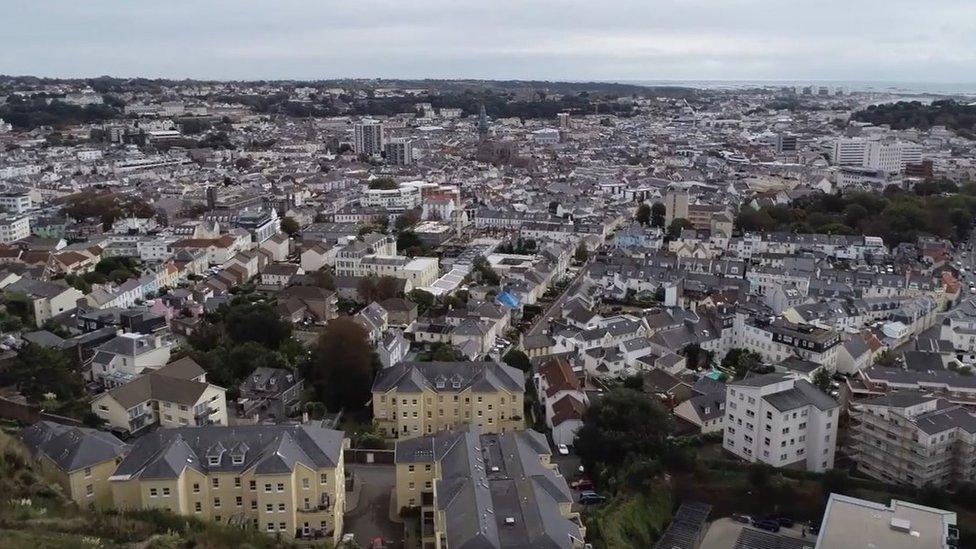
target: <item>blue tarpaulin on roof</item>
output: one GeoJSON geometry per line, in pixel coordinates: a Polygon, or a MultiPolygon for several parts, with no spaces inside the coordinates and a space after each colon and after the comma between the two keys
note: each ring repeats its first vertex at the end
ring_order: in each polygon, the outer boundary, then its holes
{"type": "Polygon", "coordinates": [[[496,300],[499,304],[510,309],[515,309],[519,307],[520,303],[518,298],[511,294],[507,292],[503,292],[498,295],[496,300]]]}

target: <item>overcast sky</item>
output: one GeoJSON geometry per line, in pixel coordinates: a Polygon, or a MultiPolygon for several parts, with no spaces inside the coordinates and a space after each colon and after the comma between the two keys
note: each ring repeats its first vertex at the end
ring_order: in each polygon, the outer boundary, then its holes
{"type": "Polygon", "coordinates": [[[976,0],[346,0],[258,1],[236,0],[16,0],[0,5],[0,74],[81,77],[97,75],[228,79],[269,79],[354,77],[591,80],[681,80],[685,79],[862,80],[959,83],[976,81],[976,0]]]}

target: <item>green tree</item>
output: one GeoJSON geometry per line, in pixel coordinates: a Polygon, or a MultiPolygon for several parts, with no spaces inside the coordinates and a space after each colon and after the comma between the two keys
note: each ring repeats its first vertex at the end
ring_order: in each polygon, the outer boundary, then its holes
{"type": "Polygon", "coordinates": [[[305,374],[317,400],[324,402],[329,409],[333,411],[344,409],[348,412],[362,411],[371,397],[371,391],[375,362],[372,348],[369,343],[366,329],[350,317],[343,316],[330,321],[321,335],[305,374]]]}
{"type": "Polygon", "coordinates": [[[582,263],[587,261],[589,254],[585,244],[581,242],[577,247],[574,253],[574,259],[577,261],[582,263]]]}
{"type": "Polygon", "coordinates": [[[289,216],[284,216],[281,221],[281,230],[285,233],[290,237],[294,236],[300,232],[301,228],[298,222],[293,217],[289,216]]]}
{"type": "Polygon", "coordinates": [[[735,379],[741,379],[751,372],[760,372],[764,371],[761,355],[753,351],[741,348],[733,348],[727,352],[721,363],[721,369],[728,371],[732,371],[735,379]]]}
{"type": "Polygon", "coordinates": [[[422,289],[415,289],[408,292],[406,298],[417,304],[418,314],[423,314],[430,310],[434,306],[436,299],[434,295],[422,289]]]}
{"type": "Polygon", "coordinates": [[[668,412],[661,403],[640,392],[624,388],[614,388],[590,405],[583,416],[583,423],[576,435],[574,446],[585,468],[592,472],[619,470],[620,466],[628,459],[657,458],[665,448],[666,439],[671,425],[668,412]]]}
{"type": "Polygon", "coordinates": [[[669,240],[674,240],[678,238],[683,230],[689,229],[693,228],[691,222],[683,218],[675,218],[670,224],[667,229],[667,236],[669,240]]]}
{"type": "Polygon", "coordinates": [[[821,391],[829,394],[831,387],[831,376],[827,368],[821,367],[815,373],[812,379],[812,384],[818,388],[821,391]]]}
{"type": "Polygon", "coordinates": [[[84,383],[79,373],[73,368],[71,360],[60,350],[43,347],[30,343],[20,349],[16,358],[7,365],[7,381],[15,383],[22,394],[31,402],[38,402],[44,400],[46,394],[51,393],[60,401],[71,400],[80,397],[84,394],[84,383]]]}
{"type": "Polygon", "coordinates": [[[886,350],[879,354],[875,357],[874,364],[879,366],[892,367],[898,365],[898,355],[894,351],[886,350]]]}
{"type": "Polygon", "coordinates": [[[646,225],[650,223],[651,217],[651,207],[645,203],[641,203],[637,208],[635,216],[635,221],[642,225],[646,225]]]}
{"type": "Polygon", "coordinates": [[[280,343],[291,336],[292,326],[289,322],[282,320],[278,312],[270,305],[266,303],[233,303],[227,311],[224,317],[224,328],[231,340],[239,344],[250,341],[256,342],[264,345],[271,349],[277,349],[280,343]]]}
{"type": "Polygon", "coordinates": [[[521,350],[513,348],[504,355],[503,360],[507,365],[518,369],[524,372],[528,372],[531,371],[531,363],[529,357],[521,350]]]}
{"type": "Polygon", "coordinates": [[[398,185],[394,179],[390,177],[377,177],[370,181],[368,185],[369,189],[386,190],[392,190],[398,188],[398,185]]]}
{"type": "Polygon", "coordinates": [[[411,257],[422,253],[424,247],[422,242],[415,232],[408,230],[402,230],[397,236],[397,249],[401,251],[406,255],[411,257]]]}
{"type": "Polygon", "coordinates": [[[666,207],[663,203],[657,202],[651,206],[651,218],[650,222],[652,227],[663,228],[665,224],[666,216],[666,207]]]}

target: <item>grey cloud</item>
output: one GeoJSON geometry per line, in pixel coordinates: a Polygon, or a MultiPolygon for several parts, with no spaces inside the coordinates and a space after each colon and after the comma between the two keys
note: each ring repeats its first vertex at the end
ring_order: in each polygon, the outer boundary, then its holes
{"type": "Polygon", "coordinates": [[[976,2],[968,0],[824,0],[816,2],[757,0],[552,0],[275,1],[220,0],[151,2],[136,0],[122,2],[57,0],[19,3],[1,8],[5,21],[0,40],[0,73],[60,76],[100,75],[215,78],[435,77],[583,79],[841,79],[958,82],[973,80],[976,58],[976,2]]]}

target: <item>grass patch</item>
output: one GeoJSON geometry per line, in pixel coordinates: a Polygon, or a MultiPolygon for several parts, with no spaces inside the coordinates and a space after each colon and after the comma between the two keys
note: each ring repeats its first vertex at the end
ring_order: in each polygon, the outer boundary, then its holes
{"type": "Polygon", "coordinates": [[[652,547],[654,542],[660,535],[671,519],[673,506],[670,494],[666,487],[635,494],[620,494],[603,507],[584,512],[584,521],[587,528],[587,539],[596,548],[635,547],[652,547]]]}

